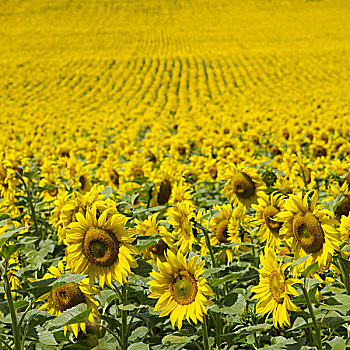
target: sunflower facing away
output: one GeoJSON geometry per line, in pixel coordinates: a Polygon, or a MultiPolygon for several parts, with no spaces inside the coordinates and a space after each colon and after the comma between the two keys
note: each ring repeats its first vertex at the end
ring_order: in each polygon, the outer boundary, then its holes
{"type": "Polygon", "coordinates": [[[240,165],[232,164],[226,171],[224,176],[227,181],[222,192],[223,192],[233,205],[233,206],[237,206],[240,202],[248,208],[250,207],[252,203],[257,203],[258,192],[262,190],[266,187],[263,181],[259,175],[257,170],[253,168],[249,167],[244,167],[240,165]]]}
{"type": "Polygon", "coordinates": [[[281,211],[281,208],[286,197],[283,195],[277,193],[273,193],[269,196],[263,192],[261,192],[258,201],[258,205],[252,205],[252,209],[256,210],[255,219],[254,223],[261,226],[258,232],[260,242],[266,241],[268,245],[275,247],[279,245],[280,241],[285,239],[281,234],[282,222],[276,221],[272,218],[281,211]]]}
{"type": "Polygon", "coordinates": [[[259,299],[259,300],[256,306],[256,313],[263,313],[264,316],[266,313],[266,321],[271,313],[273,318],[273,323],[276,328],[290,326],[290,320],[288,311],[299,311],[299,309],[291,300],[289,294],[291,295],[298,296],[299,294],[292,285],[296,283],[302,283],[299,279],[293,278],[285,279],[285,269],[291,264],[287,263],[282,265],[277,259],[274,250],[268,246],[265,247],[264,255],[260,255],[260,261],[263,267],[259,270],[260,274],[259,279],[259,284],[251,289],[252,292],[256,293],[251,299],[259,299]]]}
{"type": "MultiPolygon", "coordinates": [[[[54,316],[59,316],[63,312],[79,304],[83,303],[87,304],[87,308],[93,308],[88,318],[91,323],[97,318],[99,318],[98,306],[99,304],[93,295],[100,293],[95,287],[90,286],[88,278],[86,278],[77,283],[69,283],[61,286],[45,294],[38,298],[38,301],[46,301],[43,305],[39,307],[39,310],[46,310],[54,316]]],[[[44,276],[42,280],[60,277],[65,271],[64,262],[60,261],[57,267],[51,266],[48,271],[44,276]]],[[[65,332],[70,331],[74,333],[75,337],[77,337],[80,329],[86,334],[86,323],[78,323],[63,327],[65,332]]]]}
{"type": "Polygon", "coordinates": [[[294,268],[293,272],[300,273],[309,266],[317,261],[320,271],[327,269],[331,261],[334,250],[339,250],[340,236],[339,231],[332,225],[340,225],[337,221],[333,219],[333,213],[317,203],[318,195],[316,191],[310,191],[303,197],[301,192],[296,195],[290,195],[284,204],[284,210],[274,216],[276,220],[284,223],[281,229],[281,234],[293,238],[292,243],[292,249],[296,260],[310,254],[310,257],[294,268]]]}
{"type": "Polygon", "coordinates": [[[73,273],[84,274],[89,275],[91,285],[98,279],[101,287],[106,283],[109,287],[114,279],[122,285],[126,281],[126,277],[131,274],[131,268],[137,267],[136,259],[131,254],[137,254],[139,250],[131,244],[134,240],[134,231],[129,229],[124,229],[128,218],[123,215],[111,212],[108,208],[97,215],[97,207],[94,203],[91,208],[87,208],[85,215],[79,212],[76,215],[77,222],[73,222],[69,225],[67,233],[67,262],[73,273]]]}
{"type": "Polygon", "coordinates": [[[175,255],[172,251],[168,250],[166,254],[167,261],[163,263],[158,259],[157,265],[159,272],[154,271],[149,274],[155,279],[147,283],[150,285],[150,298],[158,299],[155,307],[155,311],[161,310],[160,317],[166,316],[170,314],[170,318],[173,328],[176,323],[179,329],[181,329],[184,316],[190,322],[191,319],[195,324],[198,320],[203,323],[203,314],[207,313],[205,306],[212,304],[204,295],[214,295],[205,278],[201,276],[203,272],[204,261],[197,263],[198,256],[194,256],[187,262],[184,255],[180,251],[175,255]]]}

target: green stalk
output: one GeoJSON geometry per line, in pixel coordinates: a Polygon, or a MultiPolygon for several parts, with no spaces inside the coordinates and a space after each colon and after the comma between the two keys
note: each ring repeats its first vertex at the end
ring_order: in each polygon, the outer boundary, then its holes
{"type": "Polygon", "coordinates": [[[37,237],[41,237],[41,241],[44,238],[42,234],[40,233],[36,217],[35,209],[32,200],[32,194],[27,185],[24,179],[21,175],[20,173],[16,172],[24,187],[28,197],[28,203],[30,208],[31,216],[31,217],[33,221],[35,230],[37,237]]]}
{"type": "Polygon", "coordinates": [[[203,328],[203,338],[204,350],[209,350],[208,332],[207,323],[207,316],[205,313],[203,316],[202,330],[203,328]]]}
{"type": "Polygon", "coordinates": [[[209,251],[211,258],[211,263],[213,268],[215,268],[216,265],[213,251],[212,247],[210,243],[210,239],[208,233],[208,229],[206,229],[203,225],[199,224],[198,224],[199,226],[202,230],[204,234],[207,247],[209,251]]]}
{"type": "Polygon", "coordinates": [[[8,272],[8,263],[6,260],[5,267],[5,272],[3,276],[4,280],[4,285],[10,311],[11,317],[13,334],[14,338],[15,349],[17,350],[21,350],[21,337],[19,328],[17,322],[17,313],[16,313],[13,301],[10,285],[7,272],[8,272]]]}
{"type": "Polygon", "coordinates": [[[320,327],[316,318],[308,292],[304,285],[302,285],[302,288],[304,296],[306,300],[307,305],[314,325],[315,333],[314,339],[315,339],[316,346],[318,350],[322,350],[322,345],[321,336],[320,327]]]}
{"type": "MultiPolygon", "coordinates": [[[[122,310],[122,323],[121,330],[122,350],[127,350],[128,344],[128,336],[127,331],[128,333],[127,320],[127,312],[126,310],[122,310]]],[[[123,301],[126,301],[126,287],[124,283],[122,286],[122,295],[123,301]]]]}

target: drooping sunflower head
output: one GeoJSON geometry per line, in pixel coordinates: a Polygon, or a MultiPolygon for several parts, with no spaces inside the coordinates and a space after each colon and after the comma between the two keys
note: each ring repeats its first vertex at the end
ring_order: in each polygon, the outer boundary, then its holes
{"type": "Polygon", "coordinates": [[[267,245],[277,246],[284,238],[282,234],[281,235],[282,222],[274,220],[274,216],[278,214],[282,209],[283,203],[286,198],[285,196],[275,192],[269,196],[265,193],[261,192],[258,199],[258,205],[252,205],[252,208],[256,210],[255,217],[255,224],[260,226],[258,233],[261,242],[267,241],[267,245]]]}
{"type": "Polygon", "coordinates": [[[170,319],[173,326],[176,324],[181,330],[183,319],[185,315],[189,323],[191,319],[195,323],[203,321],[203,314],[207,312],[205,306],[211,304],[205,296],[213,294],[212,290],[201,275],[203,272],[204,261],[197,263],[198,256],[194,256],[187,262],[185,257],[180,251],[176,254],[169,250],[166,252],[166,261],[162,263],[159,259],[157,264],[159,272],[153,271],[150,275],[155,279],[147,283],[150,285],[150,298],[159,299],[155,307],[155,311],[161,310],[160,317],[170,314],[170,319]]]}
{"type": "Polygon", "coordinates": [[[264,183],[259,175],[257,170],[251,167],[245,167],[238,165],[233,164],[226,170],[225,175],[226,183],[224,187],[223,192],[233,204],[235,206],[241,203],[249,209],[250,205],[257,202],[257,198],[258,192],[262,190],[266,187],[264,183]]]}
{"type": "Polygon", "coordinates": [[[332,218],[334,214],[330,210],[325,209],[323,205],[317,204],[318,196],[316,191],[311,191],[304,195],[301,193],[294,195],[290,195],[284,204],[283,210],[275,216],[275,220],[283,223],[281,233],[287,237],[293,237],[292,249],[296,259],[309,255],[309,257],[304,263],[297,265],[294,269],[295,273],[299,273],[305,269],[310,265],[317,261],[321,271],[325,270],[331,261],[333,252],[339,249],[340,238],[339,231],[335,228],[340,224],[332,218]]]}
{"type": "Polygon", "coordinates": [[[70,223],[67,233],[67,263],[74,273],[88,274],[92,285],[97,278],[99,280],[99,284],[103,287],[105,283],[111,286],[111,281],[115,280],[122,284],[126,281],[126,277],[131,274],[131,267],[137,267],[137,264],[132,254],[137,254],[138,250],[130,244],[134,241],[134,230],[124,228],[128,219],[124,215],[116,213],[111,215],[110,210],[106,209],[97,217],[97,206],[93,204],[91,208],[87,208],[86,214],[76,213],[77,222],[70,223]]]}
{"type": "MultiPolygon", "coordinates": [[[[54,316],[59,316],[63,312],[75,306],[83,303],[87,304],[87,308],[93,308],[88,318],[90,322],[92,322],[99,317],[98,307],[99,303],[94,297],[94,295],[100,293],[97,289],[89,284],[89,280],[86,278],[77,283],[69,283],[54,289],[38,298],[38,301],[46,301],[39,309],[42,310],[46,310],[54,316]]],[[[57,267],[51,266],[48,271],[41,280],[61,277],[60,276],[68,271],[65,270],[64,262],[60,261],[57,267]]],[[[84,332],[86,332],[86,323],[79,323],[63,327],[65,332],[68,330],[73,332],[76,338],[77,337],[80,329],[84,332]]]]}

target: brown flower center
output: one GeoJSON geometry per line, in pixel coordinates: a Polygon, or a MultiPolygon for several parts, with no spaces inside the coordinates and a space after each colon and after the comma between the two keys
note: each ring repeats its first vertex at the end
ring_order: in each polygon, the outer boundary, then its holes
{"type": "Polygon", "coordinates": [[[150,251],[155,255],[160,258],[163,258],[165,255],[166,250],[169,248],[167,244],[161,239],[162,240],[159,240],[157,244],[150,246],[150,251]]]}
{"type": "Polygon", "coordinates": [[[84,294],[81,291],[77,283],[69,283],[59,287],[55,289],[51,292],[52,299],[55,306],[58,309],[62,312],[79,304],[86,302],[84,294]]]}
{"type": "Polygon", "coordinates": [[[159,191],[157,195],[157,201],[159,204],[160,205],[165,205],[168,201],[170,197],[172,189],[172,187],[170,181],[166,179],[160,185],[159,191]]]}
{"type": "Polygon", "coordinates": [[[216,236],[220,243],[229,243],[227,230],[229,222],[227,219],[225,219],[218,224],[216,230],[216,236]]]}
{"type": "Polygon", "coordinates": [[[344,215],[347,216],[349,215],[350,211],[350,202],[349,198],[345,197],[338,205],[335,211],[335,214],[340,217],[344,215]]]}
{"type": "Polygon", "coordinates": [[[285,290],[285,285],[283,277],[276,271],[273,271],[269,277],[269,285],[272,296],[274,299],[278,304],[282,304],[284,299],[280,295],[283,294],[285,290]]]}
{"type": "Polygon", "coordinates": [[[211,166],[208,170],[209,175],[212,179],[216,179],[217,175],[217,168],[215,166],[211,166]]]}
{"type": "Polygon", "coordinates": [[[138,167],[134,169],[132,173],[132,177],[137,178],[142,177],[144,176],[144,172],[143,169],[142,169],[138,167]]]}
{"type": "Polygon", "coordinates": [[[192,274],[186,271],[182,270],[174,274],[173,280],[170,284],[170,291],[173,298],[176,302],[182,305],[187,305],[195,301],[195,298],[197,294],[198,290],[197,282],[192,274]]]}
{"type": "Polygon", "coordinates": [[[104,266],[109,266],[116,262],[118,258],[119,248],[119,243],[115,236],[113,232],[105,230],[99,228],[91,227],[87,232],[84,238],[84,252],[89,261],[97,265],[104,266]]]}
{"type": "Polygon", "coordinates": [[[300,215],[296,216],[293,220],[293,232],[295,237],[298,241],[302,248],[307,254],[311,254],[316,253],[321,250],[325,241],[324,238],[324,233],[320,223],[314,214],[307,212],[304,216],[300,215]]]}
{"type": "Polygon", "coordinates": [[[238,197],[243,199],[247,199],[251,197],[255,194],[255,190],[256,190],[255,184],[252,180],[251,177],[244,173],[238,173],[233,175],[231,179],[231,183],[233,190],[233,191],[238,197]]]}
{"type": "Polygon", "coordinates": [[[278,234],[281,227],[282,227],[282,223],[274,220],[272,218],[280,212],[276,207],[272,206],[268,206],[263,212],[263,215],[265,223],[269,229],[274,235],[278,234]]]}

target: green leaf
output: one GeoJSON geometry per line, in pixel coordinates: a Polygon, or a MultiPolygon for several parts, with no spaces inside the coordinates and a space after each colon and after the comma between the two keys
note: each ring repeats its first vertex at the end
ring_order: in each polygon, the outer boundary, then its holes
{"type": "Polygon", "coordinates": [[[314,272],[319,270],[319,266],[317,260],[316,262],[308,266],[302,273],[303,277],[307,277],[311,272],[314,272]]]}
{"type": "Polygon", "coordinates": [[[331,347],[331,350],[345,350],[346,348],[346,343],[345,339],[341,338],[338,336],[335,337],[335,338],[328,342],[328,343],[331,347]]]}
{"type": "Polygon", "coordinates": [[[0,235],[0,249],[7,241],[7,240],[13,236],[18,232],[24,229],[25,228],[19,228],[21,229],[12,230],[8,230],[4,233],[0,235]]]}
{"type": "Polygon", "coordinates": [[[22,245],[23,244],[15,244],[11,245],[4,245],[0,251],[0,255],[4,257],[6,259],[4,260],[9,260],[14,253],[21,249],[22,245]]]}
{"type": "Polygon", "coordinates": [[[149,329],[148,328],[148,327],[141,326],[141,327],[136,328],[132,333],[129,338],[130,341],[132,342],[136,340],[137,339],[142,339],[147,333],[149,329]]]}
{"type": "Polygon", "coordinates": [[[87,305],[82,303],[75,306],[65,311],[58,317],[55,320],[51,321],[47,324],[47,328],[50,330],[58,328],[64,326],[76,323],[81,323],[86,322],[91,311],[91,307],[90,309],[86,309],[87,305]]]}
{"type": "Polygon", "coordinates": [[[236,281],[241,275],[242,277],[242,272],[234,272],[236,273],[232,273],[221,278],[213,278],[209,280],[209,282],[212,287],[216,287],[224,283],[229,282],[236,281]]]}
{"type": "Polygon", "coordinates": [[[135,343],[131,345],[126,349],[130,350],[149,350],[149,345],[141,342],[137,342],[139,343],[135,343]]]}
{"type": "Polygon", "coordinates": [[[235,332],[233,333],[236,334],[247,334],[259,332],[268,330],[269,329],[272,327],[272,324],[257,324],[259,325],[250,326],[242,328],[235,332]]]}
{"type": "Polygon", "coordinates": [[[92,310],[92,308],[88,308],[90,309],[85,310],[79,314],[75,316],[67,322],[66,321],[65,326],[67,326],[73,324],[80,323],[84,323],[88,321],[88,318],[92,310]]]}
{"type": "Polygon", "coordinates": [[[308,255],[303,257],[293,262],[290,267],[291,267],[292,270],[295,266],[296,266],[301,264],[307,260],[311,255],[311,254],[308,255]]]}
{"type": "Polygon", "coordinates": [[[162,344],[166,345],[166,344],[170,343],[171,344],[186,344],[197,338],[198,336],[195,335],[191,336],[179,336],[170,334],[162,338],[162,344]]]}
{"type": "Polygon", "coordinates": [[[63,285],[70,283],[78,283],[88,276],[86,275],[84,275],[67,273],[65,274],[63,274],[57,279],[55,281],[52,285],[52,289],[55,289],[63,285]]]}
{"type": "Polygon", "coordinates": [[[46,330],[42,331],[38,331],[39,341],[40,342],[46,345],[58,345],[58,344],[55,339],[52,333],[53,332],[47,331],[49,330],[46,330]]]}

